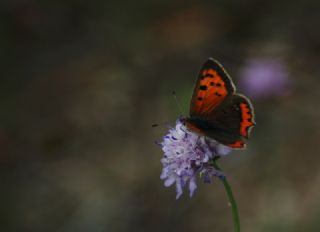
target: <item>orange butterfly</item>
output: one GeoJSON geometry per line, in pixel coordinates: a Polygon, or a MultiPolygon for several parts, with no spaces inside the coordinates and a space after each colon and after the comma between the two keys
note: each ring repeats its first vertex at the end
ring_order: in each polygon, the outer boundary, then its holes
{"type": "Polygon", "coordinates": [[[245,147],[245,143],[242,138],[248,138],[251,130],[255,124],[254,119],[254,111],[250,100],[241,94],[236,93],[236,88],[230,77],[220,63],[211,58],[209,58],[204,64],[200,71],[193,94],[190,107],[190,117],[183,119],[183,121],[187,128],[199,134],[212,138],[221,143],[232,148],[236,148],[240,149],[245,147]]]}

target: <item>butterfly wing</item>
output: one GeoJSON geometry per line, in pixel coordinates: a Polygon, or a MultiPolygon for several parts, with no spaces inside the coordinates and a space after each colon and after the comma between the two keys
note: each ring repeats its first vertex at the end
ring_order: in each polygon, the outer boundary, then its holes
{"type": "Polygon", "coordinates": [[[226,99],[234,94],[235,90],[235,87],[231,79],[221,64],[210,57],[204,64],[200,71],[197,79],[196,84],[191,101],[190,110],[190,117],[201,117],[211,112],[218,106],[226,99]]]}
{"type": "Polygon", "coordinates": [[[209,137],[213,138],[219,142],[233,148],[244,148],[245,144],[242,138],[249,138],[250,132],[252,128],[255,124],[254,119],[254,111],[250,101],[244,96],[239,94],[235,94],[226,102],[214,111],[213,111],[203,120],[207,122],[207,128],[204,133],[209,137]]]}

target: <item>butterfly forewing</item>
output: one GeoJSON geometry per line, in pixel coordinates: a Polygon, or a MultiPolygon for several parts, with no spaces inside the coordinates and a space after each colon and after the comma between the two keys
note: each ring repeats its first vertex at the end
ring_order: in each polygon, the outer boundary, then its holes
{"type": "Polygon", "coordinates": [[[224,69],[221,64],[211,58],[206,61],[201,69],[197,79],[195,88],[193,94],[190,107],[190,115],[191,117],[204,115],[212,111],[218,106],[227,98],[231,96],[235,92],[235,88],[233,83],[231,79],[224,69]]]}

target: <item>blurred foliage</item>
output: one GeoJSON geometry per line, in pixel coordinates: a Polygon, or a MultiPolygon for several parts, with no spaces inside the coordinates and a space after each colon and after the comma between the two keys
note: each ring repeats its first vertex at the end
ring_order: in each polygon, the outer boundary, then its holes
{"type": "MultiPolygon", "coordinates": [[[[287,73],[288,84],[283,94],[273,94],[271,84],[269,95],[252,99],[256,112],[257,125],[245,151],[237,151],[222,160],[221,164],[229,178],[238,202],[243,230],[248,232],[287,231],[320,231],[320,177],[318,140],[320,136],[320,110],[317,106],[320,94],[315,88],[320,85],[319,75],[320,43],[320,2],[315,0],[303,1],[252,1],[165,1],[67,1],[3,0],[0,4],[0,52],[1,68],[0,101],[1,105],[0,146],[1,209],[0,226],[1,231],[181,231],[232,231],[231,214],[222,185],[217,181],[209,185],[201,184],[192,200],[186,196],[176,202],[174,188],[166,189],[159,177],[161,170],[160,158],[163,152],[153,142],[160,139],[167,127],[152,129],[151,123],[174,122],[180,113],[171,95],[172,90],[176,91],[185,112],[187,111],[194,80],[201,65],[209,56],[218,59],[238,83],[248,60],[257,59],[280,60],[287,73]]],[[[249,93],[245,86],[239,85],[239,93],[249,93]]]]}

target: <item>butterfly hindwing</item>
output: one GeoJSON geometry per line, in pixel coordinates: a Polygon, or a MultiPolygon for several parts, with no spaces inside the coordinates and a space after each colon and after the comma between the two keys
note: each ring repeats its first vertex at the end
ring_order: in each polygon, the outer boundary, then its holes
{"type": "Polygon", "coordinates": [[[243,148],[245,145],[243,138],[249,138],[251,128],[255,125],[253,108],[249,100],[245,96],[238,94],[234,94],[231,98],[218,108],[209,115],[205,119],[211,127],[216,129],[206,131],[207,135],[228,146],[235,148],[243,148]]]}
{"type": "Polygon", "coordinates": [[[190,107],[190,117],[197,116],[206,115],[218,106],[227,98],[233,95],[235,91],[235,87],[231,79],[224,69],[221,64],[211,58],[204,63],[204,64],[200,71],[193,94],[190,107]]]}

